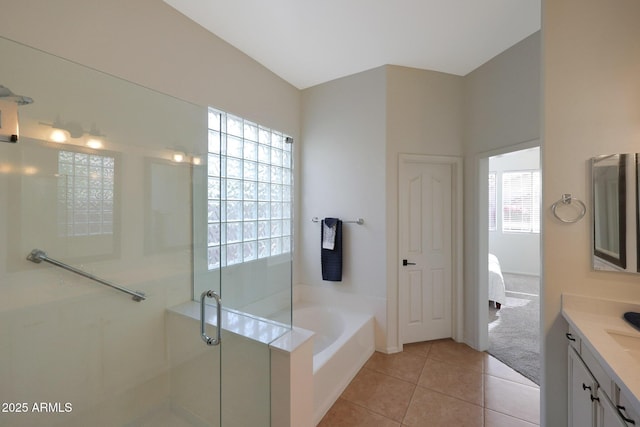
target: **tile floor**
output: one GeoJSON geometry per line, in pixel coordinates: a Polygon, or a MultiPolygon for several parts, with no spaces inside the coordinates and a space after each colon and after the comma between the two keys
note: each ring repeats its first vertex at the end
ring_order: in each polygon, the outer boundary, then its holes
{"type": "Polygon", "coordinates": [[[539,387],[496,359],[486,353],[476,351],[465,345],[447,339],[406,345],[403,352],[390,355],[375,352],[320,422],[319,427],[393,426],[464,427],[529,427],[539,425],[539,387]]]}

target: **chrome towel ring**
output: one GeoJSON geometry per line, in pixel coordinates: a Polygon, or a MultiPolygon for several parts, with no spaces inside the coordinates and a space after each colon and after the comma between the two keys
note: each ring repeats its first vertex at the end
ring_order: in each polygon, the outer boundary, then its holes
{"type": "Polygon", "coordinates": [[[559,220],[565,223],[574,223],[578,221],[583,218],[586,213],[586,207],[584,203],[579,199],[573,198],[571,194],[567,193],[562,195],[562,198],[551,205],[551,210],[554,216],[559,220]],[[563,206],[572,205],[574,201],[578,207],[578,211],[576,216],[571,218],[564,218],[559,215],[557,211],[558,207],[563,206]]]}

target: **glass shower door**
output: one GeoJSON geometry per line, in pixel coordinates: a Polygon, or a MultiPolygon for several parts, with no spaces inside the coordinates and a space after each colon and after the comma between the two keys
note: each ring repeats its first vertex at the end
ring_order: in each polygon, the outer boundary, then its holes
{"type": "MultiPolygon", "coordinates": [[[[207,148],[207,109],[203,108],[2,38],[0,38],[0,84],[34,100],[30,105],[20,105],[5,91],[0,91],[0,403],[0,426],[220,426],[221,346],[207,346],[200,336],[199,307],[193,300],[194,261],[193,222],[193,185],[207,148]],[[19,115],[19,140],[1,138],[16,108],[19,115]],[[145,295],[137,299],[104,283],[110,283],[145,295]],[[39,255],[26,259],[36,248],[61,265],[48,262],[39,255]],[[82,275],[60,266],[64,264],[88,275],[82,275]]],[[[209,275],[211,288],[219,290],[219,276],[209,275]]],[[[215,308],[207,309],[207,316],[215,315],[215,308]]],[[[210,327],[207,334],[216,336],[215,328],[210,327]]]]}
{"type": "Polygon", "coordinates": [[[0,83],[16,93],[33,98],[33,104],[22,105],[0,92],[0,171],[0,402],[0,426],[127,426],[266,426],[271,424],[271,342],[291,328],[292,186],[292,151],[283,134],[232,116],[222,121],[221,113],[171,97],[0,37],[0,83]],[[13,110],[19,113],[19,139],[5,141],[2,136],[13,110]],[[220,345],[208,345],[208,339],[220,336],[220,345]],[[221,297],[220,307],[212,293],[201,296],[210,290],[221,297]],[[239,175],[252,178],[239,186],[239,175]]]}
{"type": "MultiPolygon", "coordinates": [[[[291,266],[292,256],[292,154],[283,134],[230,114],[209,107],[207,165],[194,171],[194,299],[198,300],[210,290],[221,296],[221,318],[222,332],[220,354],[223,368],[220,373],[221,387],[221,426],[269,425],[271,421],[271,392],[272,388],[270,343],[290,330],[292,290],[291,266]]],[[[207,309],[214,313],[216,304],[207,309]]]]}

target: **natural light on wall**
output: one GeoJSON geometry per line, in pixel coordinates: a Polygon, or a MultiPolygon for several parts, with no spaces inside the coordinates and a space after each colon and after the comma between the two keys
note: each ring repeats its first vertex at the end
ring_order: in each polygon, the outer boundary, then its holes
{"type": "Polygon", "coordinates": [[[208,189],[208,266],[209,270],[291,252],[293,179],[292,170],[292,148],[291,139],[280,132],[269,129],[235,116],[209,108],[208,189]]]}

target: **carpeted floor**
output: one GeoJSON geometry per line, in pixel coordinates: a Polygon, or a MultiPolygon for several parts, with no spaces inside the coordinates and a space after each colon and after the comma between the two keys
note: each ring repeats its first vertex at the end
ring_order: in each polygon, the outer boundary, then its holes
{"type": "Polygon", "coordinates": [[[490,302],[489,317],[489,353],[495,357],[534,382],[539,385],[540,365],[539,334],[539,316],[540,312],[539,297],[539,277],[504,273],[506,293],[506,303],[497,311],[490,302]]]}

